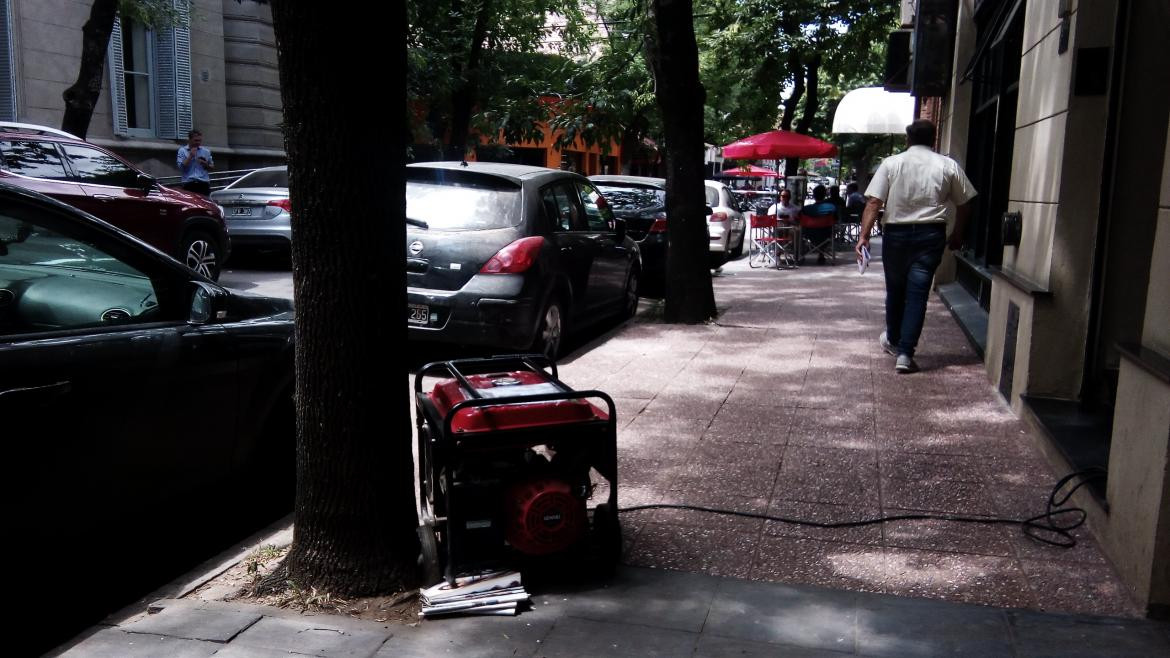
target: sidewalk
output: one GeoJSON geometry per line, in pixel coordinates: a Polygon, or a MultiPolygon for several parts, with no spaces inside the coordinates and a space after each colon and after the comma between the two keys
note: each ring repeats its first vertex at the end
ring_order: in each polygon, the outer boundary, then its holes
{"type": "MultiPolygon", "coordinates": [[[[835,531],[676,510],[649,510],[623,514],[626,565],[613,582],[586,590],[536,594],[533,609],[515,618],[471,618],[424,622],[413,628],[238,604],[161,600],[154,611],[99,629],[63,654],[69,656],[558,656],[935,655],[944,654],[1041,656],[1170,655],[1169,626],[1136,618],[1138,611],[1087,530],[1071,551],[1037,545],[1012,527],[930,522],[904,522],[835,531]]],[[[986,381],[980,362],[941,303],[933,300],[918,358],[922,373],[895,376],[892,359],[876,346],[883,318],[881,266],[862,277],[848,261],[835,267],[810,265],[792,271],[750,270],[741,258],[715,279],[719,322],[704,326],[671,326],[653,323],[654,307],[645,302],[638,319],[581,348],[561,365],[561,377],[575,387],[603,389],[617,400],[619,412],[619,494],[621,505],[680,503],[829,521],[920,511],[1019,518],[1039,513],[1058,474],[1050,472],[1026,432],[986,381]]]]}

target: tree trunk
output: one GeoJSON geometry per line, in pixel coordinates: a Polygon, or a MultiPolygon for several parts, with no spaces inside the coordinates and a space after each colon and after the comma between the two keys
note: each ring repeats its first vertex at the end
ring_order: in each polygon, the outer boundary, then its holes
{"type": "Polygon", "coordinates": [[[803,111],[801,117],[796,126],[796,133],[808,134],[819,107],[819,70],[822,58],[821,54],[817,53],[811,57],[805,68],[805,76],[806,80],[803,111]]]}
{"type": "Polygon", "coordinates": [[[81,60],[76,82],[62,93],[65,109],[61,129],[85,139],[90,121],[101,91],[104,75],[104,63],[117,11],[118,0],[93,0],[89,17],[83,28],[81,60]]]}
{"type": "MultiPolygon", "coordinates": [[[[799,51],[792,51],[789,56],[789,63],[793,79],[793,90],[789,98],[783,102],[784,112],[781,124],[781,130],[791,130],[795,118],[796,110],[805,92],[805,80],[804,67],[800,62],[801,58],[799,51]]],[[[785,176],[792,176],[797,175],[799,168],[799,158],[786,158],[785,163],[785,176]]]]}
{"type": "Polygon", "coordinates": [[[457,85],[452,97],[452,117],[448,149],[448,157],[460,160],[465,158],[469,139],[471,115],[478,97],[478,69],[487,32],[487,23],[492,14],[492,0],[481,0],[476,15],[476,20],[473,28],[467,60],[461,67],[455,62],[457,85]]]}
{"type": "Polygon", "coordinates": [[[667,322],[699,323],[714,317],[716,311],[709,267],[708,235],[705,213],[703,119],[705,92],[699,79],[697,46],[694,34],[692,0],[651,0],[648,7],[651,26],[647,52],[655,77],[657,101],[662,114],[667,169],[666,210],[669,223],[664,318],[667,322]]]}
{"type": "Polygon", "coordinates": [[[375,3],[362,10],[361,19],[328,3],[283,1],[271,3],[276,36],[293,209],[293,279],[296,298],[296,353],[297,483],[294,538],[290,552],[273,580],[347,596],[393,592],[417,583],[417,547],[410,417],[401,379],[406,368],[400,354],[406,344],[404,260],[401,255],[405,239],[404,159],[405,85],[405,12],[402,3],[375,3]],[[356,62],[378,62],[379,77],[374,88],[337,73],[352,69],[356,62]],[[389,90],[387,98],[377,100],[370,94],[389,90]]]}

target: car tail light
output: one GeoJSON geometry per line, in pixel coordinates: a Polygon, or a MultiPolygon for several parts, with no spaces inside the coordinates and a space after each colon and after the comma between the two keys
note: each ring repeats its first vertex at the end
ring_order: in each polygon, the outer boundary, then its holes
{"type": "Polygon", "coordinates": [[[499,273],[521,273],[530,268],[535,262],[544,241],[543,237],[536,236],[516,240],[499,251],[481,268],[480,273],[488,274],[499,273]]]}
{"type": "Polygon", "coordinates": [[[667,230],[667,221],[665,213],[659,213],[654,215],[653,222],[648,230],[648,233],[665,233],[667,230]]]}
{"type": "Polygon", "coordinates": [[[727,213],[720,211],[718,212],[713,212],[710,217],[710,222],[723,222],[727,221],[727,213]]]}
{"type": "Polygon", "coordinates": [[[286,199],[271,200],[267,202],[266,206],[274,206],[282,209],[287,212],[291,212],[292,209],[291,204],[291,199],[285,198],[286,199]]]}

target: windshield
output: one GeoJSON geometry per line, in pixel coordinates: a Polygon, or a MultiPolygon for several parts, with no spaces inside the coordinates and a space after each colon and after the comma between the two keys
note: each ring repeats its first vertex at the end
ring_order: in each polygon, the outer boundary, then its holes
{"type": "Polygon", "coordinates": [[[707,186],[705,186],[706,204],[714,208],[723,205],[720,202],[720,197],[718,188],[707,186]]]}
{"type": "Polygon", "coordinates": [[[599,184],[598,188],[613,210],[618,211],[630,211],[656,207],[665,205],[665,191],[657,188],[633,186],[616,186],[599,184]]]}
{"type": "Polygon", "coordinates": [[[406,189],[408,219],[424,222],[430,230],[465,231],[498,229],[516,226],[521,222],[520,189],[516,187],[499,188],[475,186],[457,182],[408,181],[406,189]]]}
{"type": "Polygon", "coordinates": [[[287,169],[272,169],[270,170],[258,170],[246,175],[235,182],[229,187],[236,188],[264,188],[268,187],[277,188],[289,188],[287,169]]]}
{"type": "Polygon", "coordinates": [[[145,278],[141,273],[91,245],[58,234],[46,228],[33,225],[12,217],[0,216],[0,254],[3,266],[30,266],[72,268],[145,278]]]}

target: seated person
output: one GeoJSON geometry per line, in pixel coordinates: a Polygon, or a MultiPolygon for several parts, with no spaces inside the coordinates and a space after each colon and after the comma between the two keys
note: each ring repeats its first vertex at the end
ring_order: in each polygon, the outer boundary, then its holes
{"type": "Polygon", "coordinates": [[[796,223],[801,208],[791,202],[791,192],[786,189],[781,191],[778,201],[769,207],[766,214],[776,216],[778,221],[787,224],[792,224],[796,223]]]}
{"type": "MultiPolygon", "coordinates": [[[[817,245],[831,238],[834,224],[841,220],[841,210],[833,203],[826,200],[827,191],[824,185],[817,185],[813,191],[814,203],[806,205],[800,209],[800,222],[802,229],[802,236],[812,244],[817,245]]],[[[818,258],[818,263],[825,263],[825,257],[822,252],[818,258]]]]}

